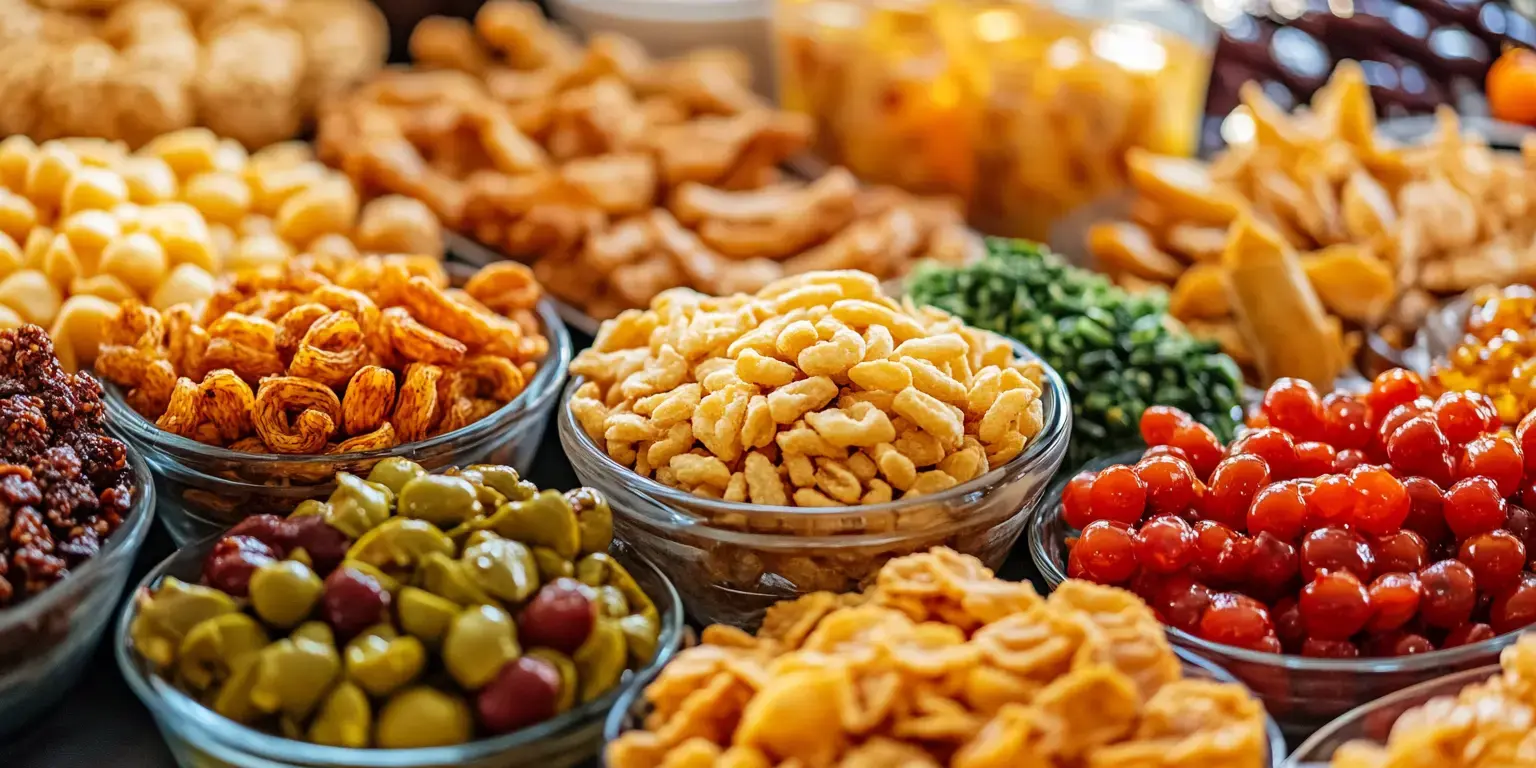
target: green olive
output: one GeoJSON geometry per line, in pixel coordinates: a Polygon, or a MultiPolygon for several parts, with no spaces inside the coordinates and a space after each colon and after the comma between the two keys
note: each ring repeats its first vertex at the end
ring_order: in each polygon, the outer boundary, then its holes
{"type": "Polygon", "coordinates": [[[345,559],[338,565],[336,570],[352,569],[375,579],[388,592],[392,594],[398,592],[401,587],[400,581],[372,564],[357,560],[345,559]]]}
{"type": "Polygon", "coordinates": [[[582,487],[566,492],[565,496],[577,517],[580,531],[581,553],[607,552],[613,541],[613,518],[611,508],[605,497],[594,488],[582,487]]]}
{"type": "Polygon", "coordinates": [[[350,474],[337,473],[337,487],[329,499],[325,521],[355,540],[370,530],[390,518],[390,499],[384,490],[350,474]]]}
{"type": "Polygon", "coordinates": [[[536,546],[531,549],[535,560],[538,566],[540,581],[546,583],[565,577],[574,577],[575,571],[574,564],[570,559],[564,558],[548,547],[536,546]]]}
{"type": "Polygon", "coordinates": [[[267,713],[277,713],[301,721],[307,718],[340,677],[341,661],[334,646],[303,638],[295,639],[290,637],[273,643],[259,653],[256,665],[257,677],[249,692],[250,701],[260,710],[267,713]]]}
{"type": "Polygon", "coordinates": [[[587,639],[574,653],[572,659],[576,666],[580,680],[579,698],[581,703],[592,701],[616,685],[626,668],[627,651],[624,636],[616,620],[600,616],[587,639]]]}
{"type": "Polygon", "coordinates": [[[574,704],[579,685],[579,676],[574,661],[566,655],[552,649],[544,648],[537,648],[527,652],[527,656],[543,659],[551,663],[559,673],[561,680],[560,696],[556,709],[557,714],[569,710],[574,704]]]}
{"type": "Polygon", "coordinates": [[[454,618],[444,639],[442,653],[446,669],[466,689],[477,689],[491,681],[506,663],[515,659],[520,655],[515,625],[510,615],[498,607],[486,605],[469,607],[454,618]]]}
{"type": "Polygon", "coordinates": [[[390,489],[396,497],[409,481],[429,473],[419,464],[401,457],[391,457],[383,460],[374,465],[367,477],[367,481],[380,484],[390,489]]]}
{"type": "Polygon", "coordinates": [[[623,566],[616,560],[606,553],[592,553],[583,558],[576,564],[576,578],[583,583],[593,587],[608,585],[617,588],[628,602],[631,613],[647,616],[659,625],[659,615],[654,603],[623,566]]]}
{"type": "Polygon", "coordinates": [[[400,517],[394,517],[370,530],[357,540],[347,552],[346,560],[366,563],[386,571],[394,569],[411,570],[426,554],[434,552],[451,555],[455,549],[452,541],[434,525],[423,520],[400,517]]]}
{"type": "Polygon", "coordinates": [[[307,499],[298,503],[289,514],[289,517],[296,517],[318,515],[323,515],[327,513],[329,508],[325,502],[314,499],[307,499]]]}
{"type": "Polygon", "coordinates": [[[472,720],[470,708],[462,698],[425,686],[418,686],[398,692],[385,703],[378,717],[376,743],[381,748],[416,748],[453,745],[468,741],[472,734],[472,720]]]}
{"type": "Polygon", "coordinates": [[[483,475],[479,470],[471,467],[471,468],[451,470],[444,474],[461,478],[471,483],[476,490],[477,500],[482,504],[482,510],[493,510],[502,503],[507,501],[506,497],[500,492],[486,483],[483,475]]]}
{"type": "Polygon", "coordinates": [[[381,483],[364,480],[365,484],[381,492],[385,497],[392,514],[396,504],[397,495],[390,487],[381,483]]]}
{"type": "Polygon", "coordinates": [[[539,587],[538,568],[531,551],[521,543],[497,537],[491,536],[466,547],[461,557],[466,572],[485,592],[508,603],[520,603],[532,595],[539,587]]]}
{"type": "Polygon", "coordinates": [[[629,614],[629,606],[624,594],[616,587],[609,585],[605,585],[595,588],[598,607],[602,614],[615,619],[621,618],[629,614]]]}
{"type": "Polygon", "coordinates": [[[246,614],[235,612],[212,617],[198,623],[182,639],[177,654],[177,671],[180,679],[198,690],[206,689],[226,679],[234,667],[245,660],[246,655],[259,652],[270,640],[261,624],[246,614]]]}
{"type": "Polygon", "coordinates": [[[290,634],[290,638],[296,640],[302,639],[323,644],[334,648],[336,644],[334,633],[330,626],[322,621],[308,621],[299,626],[290,634]]]}
{"type": "Polygon", "coordinates": [[[130,626],[130,637],[136,650],[156,667],[163,669],[173,665],[179,647],[186,633],[204,620],[240,610],[235,600],[227,594],[211,588],[187,583],[173,577],[166,577],[154,591],[141,594],[138,598],[138,612],[130,626]]]}
{"type": "Polygon", "coordinates": [[[484,511],[474,485],[460,477],[441,475],[427,475],[410,480],[399,493],[398,512],[401,516],[423,520],[446,529],[482,515],[484,511]]]}
{"type": "Polygon", "coordinates": [[[563,557],[574,559],[581,550],[581,536],[576,516],[569,502],[558,491],[542,491],[528,501],[514,501],[502,505],[488,518],[477,522],[476,527],[493,531],[505,538],[525,543],[530,546],[543,546],[551,549],[563,557]]]}
{"type": "Polygon", "coordinates": [[[260,718],[264,712],[252,702],[251,693],[256,684],[260,662],[260,653],[255,653],[241,658],[232,669],[230,674],[212,698],[212,709],[220,715],[239,723],[251,723],[260,718]]]}
{"type": "Polygon", "coordinates": [[[419,588],[407,586],[401,589],[398,595],[396,611],[399,622],[403,631],[420,639],[429,646],[436,647],[445,635],[453,619],[462,610],[459,605],[445,598],[419,588]]]}
{"type": "Polygon", "coordinates": [[[283,560],[261,566],[252,574],[249,584],[249,595],[254,611],[267,623],[284,629],[296,626],[309,616],[323,592],[323,583],[309,566],[294,560],[283,560]]]}
{"type": "Polygon", "coordinates": [[[417,570],[419,585],[427,591],[460,605],[497,604],[496,600],[486,593],[468,573],[462,562],[441,553],[433,552],[423,558],[417,570]]]}
{"type": "Polygon", "coordinates": [[[537,493],[537,487],[521,479],[518,472],[514,468],[503,465],[472,465],[466,469],[479,473],[483,483],[499,492],[509,501],[525,501],[537,493]]]}
{"type": "Polygon", "coordinates": [[[643,666],[649,663],[654,657],[657,649],[660,629],[657,616],[640,613],[636,613],[619,618],[618,623],[624,636],[631,663],[636,666],[643,666]]]}
{"type": "Polygon", "coordinates": [[[343,681],[334,687],[323,701],[308,730],[308,739],[316,744],[340,747],[361,748],[369,746],[372,727],[372,713],[369,699],[360,687],[349,681],[343,681]]]}
{"type": "Polygon", "coordinates": [[[421,673],[426,663],[426,651],[422,641],[410,635],[388,638],[375,634],[363,634],[353,639],[346,648],[345,656],[347,675],[372,696],[383,697],[414,681],[421,673]]]}

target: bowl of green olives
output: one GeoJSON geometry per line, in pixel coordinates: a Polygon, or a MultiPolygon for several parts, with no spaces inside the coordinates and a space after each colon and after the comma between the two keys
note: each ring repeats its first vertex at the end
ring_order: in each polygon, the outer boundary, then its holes
{"type": "Polygon", "coordinates": [[[403,458],[379,462],[365,477],[339,473],[329,499],[303,502],[289,516],[258,515],[176,553],[149,573],[121,612],[117,628],[117,660],[130,686],[149,709],[181,766],[419,768],[431,766],[574,767],[597,754],[605,713],[627,688],[647,678],[673,655],[681,642],[683,618],[677,593],[657,567],[612,542],[612,510],[593,489],[540,490],[508,466],[474,465],[436,475],[403,458]]]}

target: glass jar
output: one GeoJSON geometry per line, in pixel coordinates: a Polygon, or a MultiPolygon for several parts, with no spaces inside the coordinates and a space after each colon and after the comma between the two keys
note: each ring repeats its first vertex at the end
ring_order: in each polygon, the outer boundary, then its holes
{"type": "Polygon", "coordinates": [[[1167,0],[778,0],[775,15],[781,105],[814,117],[818,131],[817,151],[828,161],[844,164],[866,181],[900,186],[914,192],[955,195],[965,202],[972,224],[991,234],[1046,239],[1053,223],[1082,205],[1114,194],[1125,185],[1124,152],[1135,147],[1185,157],[1195,152],[1216,35],[1214,27],[1191,3],[1167,0]]]}

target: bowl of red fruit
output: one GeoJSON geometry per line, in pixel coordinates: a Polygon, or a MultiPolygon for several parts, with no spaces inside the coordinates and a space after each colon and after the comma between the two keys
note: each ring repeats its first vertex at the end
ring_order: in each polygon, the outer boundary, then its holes
{"type": "Polygon", "coordinates": [[[1271,386],[1245,428],[1227,445],[1184,413],[1167,407],[1149,407],[1140,424],[1149,449],[1098,461],[1052,487],[1028,528],[1032,560],[1051,587],[1070,577],[1127,587],[1142,596],[1164,621],[1173,642],[1219,663],[1258,693],[1289,737],[1307,734],[1358,705],[1451,672],[1489,665],[1521,629],[1536,622],[1536,575],[1529,565],[1536,541],[1536,416],[1505,430],[1487,397],[1471,392],[1430,393],[1416,373],[1394,368],[1375,378],[1368,393],[1320,393],[1306,382],[1284,378],[1271,386]]]}

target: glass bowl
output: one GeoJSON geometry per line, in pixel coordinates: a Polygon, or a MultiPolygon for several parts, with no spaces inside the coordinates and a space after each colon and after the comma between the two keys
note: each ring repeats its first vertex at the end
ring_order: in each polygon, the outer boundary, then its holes
{"type": "MultiPolygon", "coordinates": [[[[603,734],[605,743],[611,742],[626,732],[641,728],[645,717],[650,709],[643,695],[645,687],[652,681],[649,677],[627,689],[618,700],[606,720],[603,734]]],[[[1234,677],[1214,664],[1184,649],[1175,647],[1174,651],[1180,660],[1185,679],[1210,680],[1223,683],[1242,683],[1234,677]]],[[[1279,767],[1287,752],[1285,739],[1276,721],[1271,716],[1266,718],[1266,732],[1268,744],[1268,757],[1266,765],[1279,767]]]]}
{"type": "MultiPolygon", "coordinates": [[[[646,668],[626,673],[625,678],[608,693],[536,726],[508,734],[448,747],[412,749],[358,749],[322,746],[283,738],[235,723],[213,712],[153,672],[134,652],[128,630],[137,612],[136,600],[129,599],[121,609],[114,638],[117,663],[130,688],[147,707],[178,764],[184,768],[520,768],[569,768],[587,763],[600,749],[603,722],[607,712],[627,690],[650,678],[678,651],[684,631],[683,614],[676,590],[657,567],[617,542],[612,551],[655,603],[662,618],[656,654],[646,668]]],[[[182,549],[156,566],[140,583],[137,590],[152,589],[167,575],[195,583],[200,577],[202,560],[219,538],[217,534],[182,549]]]]}
{"type": "Polygon", "coordinates": [[[1483,682],[1499,674],[1502,668],[1498,664],[1468,670],[1423,682],[1353,709],[1326,725],[1303,743],[1286,761],[1285,768],[1327,768],[1336,750],[1349,741],[1364,740],[1384,744],[1397,720],[1409,710],[1442,696],[1454,696],[1466,686],[1483,682]]]}
{"type": "Polygon", "coordinates": [[[550,350],[523,393],[491,415],[458,430],[386,449],[331,455],[296,455],[247,453],[211,446],[161,430],[126,404],[121,387],[105,384],[109,430],[147,458],[159,487],[162,520],[179,547],[225,529],[249,515],[268,513],[284,515],[302,500],[327,497],[334,487],[333,476],[341,471],[365,474],[376,461],[404,455],[430,470],[481,463],[506,464],[524,473],[531,465],[560,392],[573,353],[570,336],[549,299],[543,299],[537,307],[550,350]]]}
{"type": "MultiPolygon", "coordinates": [[[[1219,664],[1257,693],[1289,739],[1303,739],[1336,717],[1363,704],[1448,673],[1480,667],[1497,661],[1500,651],[1517,639],[1520,629],[1476,644],[1410,656],[1348,659],[1323,659],[1252,651],[1210,642],[1173,627],[1165,627],[1171,642],[1219,664]]],[[[1070,475],[1056,481],[1028,525],[1028,545],[1033,563],[1052,590],[1066,579],[1067,538],[1077,533],[1062,520],[1062,494],[1070,475]]],[[[1082,470],[1095,471],[1113,464],[1133,464],[1142,454],[1140,450],[1088,463],[1082,470]]]]}
{"type": "MultiPolygon", "coordinates": [[[[691,620],[753,628],[771,604],[813,591],[854,592],[889,559],[942,545],[977,557],[993,570],[999,567],[1022,532],[1027,514],[1063,461],[1072,417],[1064,384],[1057,373],[1043,362],[1043,423],[1041,431],[1020,456],[978,478],[939,493],[873,505],[812,508],[761,505],[705,499],[639,475],[606,455],[576,422],[569,400],[586,379],[578,377],[568,383],[558,422],[561,441],[581,483],[605,493],[613,505],[616,534],[653,561],[668,564],[691,620]]],[[[1015,342],[1019,357],[1038,359],[1015,342]]]]}
{"type": "Polygon", "coordinates": [[[155,510],[155,488],[148,463],[131,450],[127,458],[139,492],[129,514],[96,556],[70,572],[66,578],[34,597],[12,608],[0,609],[0,738],[8,735],[54,704],[73,686],[88,664],[124,590],[130,572],[138,552],[152,524],[155,510]]]}

